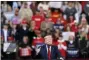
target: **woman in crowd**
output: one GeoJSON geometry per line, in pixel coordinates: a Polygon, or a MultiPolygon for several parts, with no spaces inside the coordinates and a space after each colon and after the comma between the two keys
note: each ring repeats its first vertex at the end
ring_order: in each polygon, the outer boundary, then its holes
{"type": "Polygon", "coordinates": [[[59,34],[57,31],[54,31],[53,36],[53,44],[57,46],[58,45],[58,41],[60,34],[61,36],[61,31],[59,34]]]}
{"type": "Polygon", "coordinates": [[[58,45],[57,45],[60,52],[64,59],[66,59],[67,56],[66,55],[67,46],[66,42],[61,35],[60,37],[59,35],[59,38],[57,42],[58,42],[58,45]]]}
{"type": "Polygon", "coordinates": [[[28,41],[28,37],[27,36],[23,36],[23,37],[22,41],[23,39],[22,43],[19,44],[19,55],[21,60],[29,60],[30,59],[31,60],[32,59],[31,55],[32,55],[31,51],[32,53],[32,48],[30,46],[28,41]]]}
{"type": "Polygon", "coordinates": [[[87,21],[85,17],[82,17],[81,22],[79,26],[79,29],[80,27],[81,31],[85,31],[83,32],[88,33],[89,28],[89,24],[88,26],[87,21]]]}

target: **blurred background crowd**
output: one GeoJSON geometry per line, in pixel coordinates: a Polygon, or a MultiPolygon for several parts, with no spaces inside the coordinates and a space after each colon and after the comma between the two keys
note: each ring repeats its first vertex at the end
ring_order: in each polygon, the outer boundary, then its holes
{"type": "MultiPolygon", "coordinates": [[[[18,1],[19,2],[13,1],[2,1],[1,4],[1,11],[0,9],[1,15],[1,45],[2,47],[1,52],[2,50],[1,55],[2,59],[6,58],[10,58],[14,59],[14,58],[29,59],[39,59],[39,56],[36,56],[37,50],[37,44],[40,44],[40,48],[44,43],[45,45],[45,39],[44,37],[48,35],[51,35],[53,39],[52,45],[57,46],[60,54],[66,59],[67,58],[89,58],[89,1],[79,1],[73,2],[74,1],[67,2],[69,1],[61,2],[63,1],[57,2],[48,1],[46,2],[35,2],[37,1],[32,2],[28,2],[18,1]],[[4,43],[16,43],[17,49],[16,47],[16,52],[9,53],[5,52],[4,53],[3,46],[4,48],[4,43]],[[20,54],[22,48],[27,48],[31,50],[30,54],[29,55],[27,51],[27,55],[25,57],[20,54]],[[66,34],[66,36],[69,35],[69,38],[64,40],[63,35],[64,32],[70,32],[74,33],[74,35],[70,34],[66,34]],[[67,52],[70,50],[72,52],[67,52]],[[73,55],[74,54],[76,55],[73,55]]],[[[22,53],[25,54],[27,50],[24,49],[24,51],[22,53]]]]}

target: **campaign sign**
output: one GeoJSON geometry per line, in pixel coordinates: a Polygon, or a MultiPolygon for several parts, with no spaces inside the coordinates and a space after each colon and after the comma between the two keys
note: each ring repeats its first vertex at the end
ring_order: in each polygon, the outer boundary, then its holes
{"type": "Polygon", "coordinates": [[[20,56],[30,56],[31,54],[31,50],[28,48],[21,48],[20,51],[20,56]]]}
{"type": "Polygon", "coordinates": [[[3,51],[6,52],[16,52],[16,43],[11,43],[5,42],[7,43],[4,43],[3,47],[3,51]]]}

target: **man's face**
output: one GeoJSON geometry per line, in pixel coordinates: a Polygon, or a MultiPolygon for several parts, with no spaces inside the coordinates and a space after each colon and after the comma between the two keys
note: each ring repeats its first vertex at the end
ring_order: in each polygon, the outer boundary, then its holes
{"type": "Polygon", "coordinates": [[[74,40],[74,36],[69,36],[69,38],[70,40],[74,40]]]}
{"type": "Polygon", "coordinates": [[[51,35],[46,36],[44,37],[45,41],[46,44],[51,45],[52,44],[52,40],[53,40],[51,35]]]}

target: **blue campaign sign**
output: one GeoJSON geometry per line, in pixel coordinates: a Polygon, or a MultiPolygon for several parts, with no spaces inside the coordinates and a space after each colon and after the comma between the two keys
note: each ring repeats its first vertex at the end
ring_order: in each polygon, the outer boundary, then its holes
{"type": "Polygon", "coordinates": [[[70,48],[72,49],[67,49],[67,53],[68,57],[78,57],[79,53],[79,50],[74,48],[70,48]]]}

